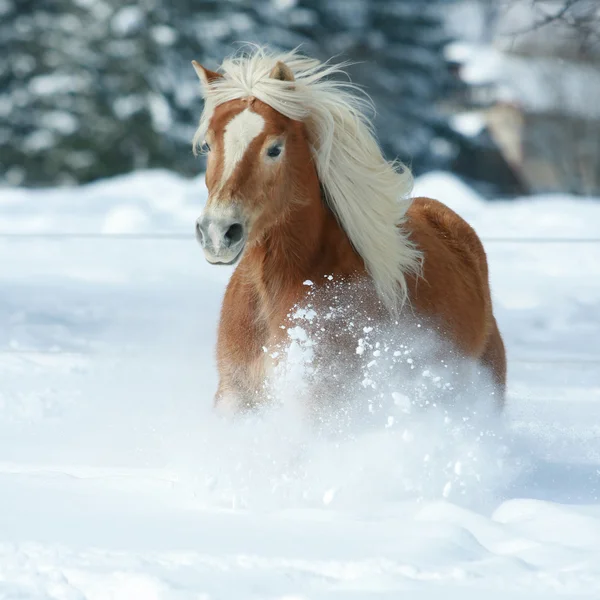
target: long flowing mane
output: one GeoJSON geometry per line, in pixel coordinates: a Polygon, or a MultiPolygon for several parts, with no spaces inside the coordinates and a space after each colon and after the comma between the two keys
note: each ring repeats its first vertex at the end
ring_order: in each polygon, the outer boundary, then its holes
{"type": "Polygon", "coordinates": [[[420,274],[422,256],[402,227],[411,201],[409,197],[413,182],[411,172],[397,161],[389,162],[384,157],[374,135],[372,124],[365,113],[372,104],[366,95],[358,95],[359,87],[349,82],[331,79],[332,75],[343,73],[342,67],[299,55],[296,51],[280,54],[257,46],[250,52],[227,58],[218,70],[224,75],[203,89],[205,105],[193,142],[195,150],[205,134],[215,107],[231,100],[254,96],[287,117],[305,122],[319,178],[325,193],[326,200],[355,248],[362,258],[382,301],[393,314],[402,307],[408,296],[406,274],[420,274]],[[268,76],[278,60],[284,63],[294,72],[295,82],[279,81],[268,76]]]}

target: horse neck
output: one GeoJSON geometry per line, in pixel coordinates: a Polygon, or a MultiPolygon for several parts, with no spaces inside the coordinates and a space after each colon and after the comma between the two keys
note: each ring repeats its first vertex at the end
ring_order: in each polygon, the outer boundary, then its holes
{"type": "Polygon", "coordinates": [[[278,303],[280,298],[283,303],[297,300],[296,296],[307,289],[302,284],[308,279],[315,283],[322,282],[327,275],[344,276],[364,270],[363,261],[356,253],[347,235],[323,199],[321,187],[315,170],[305,177],[296,188],[301,190],[293,208],[275,225],[269,231],[263,240],[255,246],[248,256],[250,267],[249,271],[254,278],[256,283],[264,292],[265,301],[278,303]]]}

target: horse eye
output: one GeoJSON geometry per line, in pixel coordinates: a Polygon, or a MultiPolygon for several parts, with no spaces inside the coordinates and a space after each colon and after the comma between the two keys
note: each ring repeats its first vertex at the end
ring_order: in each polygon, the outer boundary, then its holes
{"type": "Polygon", "coordinates": [[[201,148],[202,152],[210,152],[211,149],[209,144],[205,141],[204,141],[201,148]]]}
{"type": "Polygon", "coordinates": [[[274,158],[278,157],[281,153],[282,150],[280,145],[272,145],[267,151],[267,156],[274,158]]]}

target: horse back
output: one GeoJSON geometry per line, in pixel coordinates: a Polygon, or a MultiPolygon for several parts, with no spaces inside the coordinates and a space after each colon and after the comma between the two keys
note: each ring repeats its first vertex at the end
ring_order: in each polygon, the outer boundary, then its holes
{"type": "Polygon", "coordinates": [[[489,337],[494,325],[486,255],[481,241],[472,227],[456,213],[444,204],[429,198],[419,197],[414,199],[407,213],[406,229],[410,232],[411,239],[423,253],[423,267],[422,276],[408,278],[410,302],[418,314],[432,318],[438,328],[451,338],[466,355],[478,358],[484,354],[489,337]]]}

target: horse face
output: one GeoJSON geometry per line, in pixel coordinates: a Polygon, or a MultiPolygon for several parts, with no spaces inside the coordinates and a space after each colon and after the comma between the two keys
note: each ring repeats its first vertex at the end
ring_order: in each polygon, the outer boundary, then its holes
{"type": "Polygon", "coordinates": [[[298,175],[294,166],[303,156],[305,165],[310,164],[310,154],[301,123],[285,117],[254,97],[226,102],[216,108],[209,124],[203,149],[208,153],[206,180],[209,196],[205,209],[196,224],[197,238],[203,249],[207,260],[214,264],[232,264],[241,256],[246,246],[260,240],[285,211],[292,199],[295,179],[298,175]]]}

